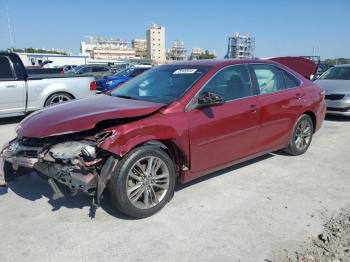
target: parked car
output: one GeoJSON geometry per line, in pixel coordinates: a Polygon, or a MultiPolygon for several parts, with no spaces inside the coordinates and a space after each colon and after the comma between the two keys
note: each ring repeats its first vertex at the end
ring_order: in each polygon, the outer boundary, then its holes
{"type": "Polygon", "coordinates": [[[17,54],[11,53],[0,53],[0,118],[26,114],[44,107],[71,100],[83,98],[95,95],[95,83],[93,77],[71,77],[64,75],[29,75],[17,54]]]}
{"type": "Polygon", "coordinates": [[[97,92],[100,93],[105,93],[112,90],[113,89],[122,84],[137,76],[150,69],[150,66],[146,66],[144,67],[133,67],[125,69],[117,73],[112,76],[101,79],[96,81],[97,87],[97,92]]]}
{"type": "Polygon", "coordinates": [[[43,68],[39,66],[29,66],[25,68],[27,72],[28,75],[42,75],[59,74],[64,74],[65,72],[63,67],[49,68],[43,68]]]}
{"type": "Polygon", "coordinates": [[[316,80],[315,83],[321,86],[325,90],[326,94],[327,114],[341,115],[346,116],[350,116],[350,64],[345,65],[340,65],[333,67],[329,69],[316,80]]]}
{"type": "Polygon", "coordinates": [[[107,186],[113,206],[130,216],[140,218],[150,216],[162,208],[173,196],[177,177],[183,183],[223,168],[282,148],[292,155],[301,155],[309,148],[314,133],[321,127],[325,113],[324,91],[317,85],[303,77],[298,73],[278,63],[266,60],[203,60],[182,62],[156,67],[129,81],[113,91],[111,96],[99,96],[50,107],[30,116],[22,121],[17,128],[17,137],[4,147],[1,153],[4,168],[2,173],[6,180],[14,178],[13,170],[20,166],[34,169],[48,180],[54,192],[54,199],[61,197],[62,193],[56,183],[66,186],[74,193],[81,191],[92,196],[94,204],[98,206],[104,190],[107,186]]]}
{"type": "Polygon", "coordinates": [[[74,68],[78,67],[76,66],[78,65],[66,65],[62,67],[62,68],[65,74],[66,73],[67,73],[74,68]]]}
{"type": "Polygon", "coordinates": [[[90,75],[95,77],[95,79],[103,78],[103,77],[112,75],[114,73],[113,72],[108,66],[102,65],[95,65],[90,64],[86,65],[81,65],[74,68],[68,72],[76,75],[90,75]]]}

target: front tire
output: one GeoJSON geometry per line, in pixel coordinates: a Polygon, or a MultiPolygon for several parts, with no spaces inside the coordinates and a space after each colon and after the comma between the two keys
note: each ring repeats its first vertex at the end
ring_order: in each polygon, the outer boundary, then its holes
{"type": "Polygon", "coordinates": [[[141,146],[131,151],[119,162],[114,172],[108,185],[108,189],[111,199],[113,205],[122,212],[132,217],[139,218],[143,218],[148,217],[154,214],[164,207],[170,200],[174,194],[176,175],[174,163],[165,151],[157,147],[151,146],[141,146]]]}
{"type": "Polygon", "coordinates": [[[288,153],[295,156],[300,155],[305,153],[309,147],[311,143],[314,130],[313,122],[310,116],[303,114],[298,120],[294,128],[292,135],[291,140],[288,146],[285,150],[288,153]]]}

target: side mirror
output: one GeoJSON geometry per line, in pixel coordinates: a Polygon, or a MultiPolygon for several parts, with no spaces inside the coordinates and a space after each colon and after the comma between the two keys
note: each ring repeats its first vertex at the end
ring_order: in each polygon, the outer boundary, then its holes
{"type": "Polygon", "coordinates": [[[221,96],[214,93],[208,92],[203,92],[198,98],[197,104],[197,108],[214,106],[218,106],[224,104],[224,101],[222,97],[221,96]]]}

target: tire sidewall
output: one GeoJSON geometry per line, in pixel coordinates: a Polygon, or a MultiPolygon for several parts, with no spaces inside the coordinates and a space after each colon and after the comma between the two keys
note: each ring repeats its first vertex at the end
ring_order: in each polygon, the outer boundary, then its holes
{"type": "MultiPolygon", "coordinates": [[[[64,95],[70,98],[71,99],[67,101],[67,102],[71,100],[73,100],[73,98],[70,94],[62,92],[58,92],[60,93],[55,93],[50,95],[45,102],[44,107],[52,106],[51,105],[50,106],[51,102],[55,96],[62,95],[64,95]]],[[[58,102],[57,104],[59,104],[58,102]]],[[[56,105],[55,103],[54,105],[56,105]]]]}
{"type": "Polygon", "coordinates": [[[130,216],[138,218],[144,218],[152,215],[162,209],[172,197],[174,193],[175,187],[176,176],[175,167],[173,162],[166,152],[158,147],[150,146],[144,146],[134,149],[124,157],[118,164],[116,169],[113,174],[108,186],[109,191],[112,202],[119,210],[125,213],[130,216]],[[127,195],[126,187],[128,175],[129,171],[136,162],[142,158],[148,156],[154,156],[162,159],[168,168],[169,172],[169,187],[166,194],[159,204],[151,208],[147,209],[140,209],[134,206],[130,201],[127,195]]]}
{"type": "Polygon", "coordinates": [[[314,127],[313,122],[310,116],[303,114],[297,121],[295,125],[293,130],[291,139],[289,147],[291,151],[294,155],[300,155],[306,152],[311,144],[314,131],[314,127]],[[296,131],[299,125],[302,121],[308,121],[312,129],[310,139],[308,144],[307,147],[302,150],[300,150],[296,147],[294,139],[296,131]]]}

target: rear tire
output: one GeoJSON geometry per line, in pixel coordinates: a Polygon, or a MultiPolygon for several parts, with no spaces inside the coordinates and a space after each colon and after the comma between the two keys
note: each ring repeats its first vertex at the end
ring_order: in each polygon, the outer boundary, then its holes
{"type": "Polygon", "coordinates": [[[141,146],[128,153],[123,159],[119,161],[108,185],[108,189],[112,204],[118,209],[129,216],[136,218],[143,218],[148,217],[154,214],[164,207],[170,200],[174,194],[176,175],[175,167],[173,162],[166,152],[159,148],[154,146],[141,146]]]}
{"type": "Polygon", "coordinates": [[[46,101],[44,107],[45,105],[45,107],[54,105],[69,101],[74,99],[73,96],[67,93],[61,92],[57,93],[55,93],[49,96],[49,97],[46,101]]]}
{"type": "Polygon", "coordinates": [[[311,143],[314,130],[313,122],[310,116],[303,114],[298,120],[294,128],[291,138],[291,140],[288,146],[284,151],[290,154],[295,156],[300,155],[305,153],[309,147],[311,143]]]}

